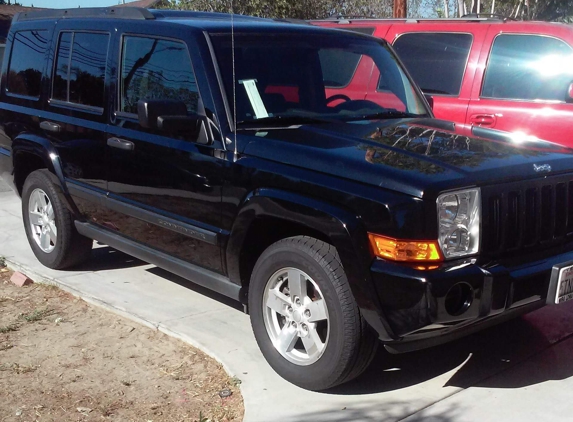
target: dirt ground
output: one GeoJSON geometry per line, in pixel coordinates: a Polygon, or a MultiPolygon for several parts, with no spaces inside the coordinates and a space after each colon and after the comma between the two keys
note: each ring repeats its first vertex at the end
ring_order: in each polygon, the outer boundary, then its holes
{"type": "Polygon", "coordinates": [[[239,389],[240,380],[229,377],[217,362],[187,344],[92,306],[53,286],[35,284],[20,288],[9,282],[11,274],[7,269],[0,267],[0,421],[168,421],[226,422],[243,420],[243,402],[239,389]]]}

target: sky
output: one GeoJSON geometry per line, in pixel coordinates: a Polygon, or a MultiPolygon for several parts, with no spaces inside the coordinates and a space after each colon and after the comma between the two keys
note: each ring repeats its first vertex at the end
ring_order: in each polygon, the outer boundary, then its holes
{"type": "MultiPolygon", "coordinates": [[[[116,5],[122,0],[18,0],[18,2],[24,6],[30,6],[50,8],[74,8],[79,6],[84,7],[96,7],[111,6],[116,5]]],[[[126,3],[130,0],[125,0],[126,3]]]]}

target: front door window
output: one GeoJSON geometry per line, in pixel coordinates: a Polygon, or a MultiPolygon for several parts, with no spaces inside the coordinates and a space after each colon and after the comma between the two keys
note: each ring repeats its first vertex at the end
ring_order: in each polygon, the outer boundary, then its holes
{"type": "Polygon", "coordinates": [[[189,113],[197,113],[199,95],[194,73],[186,46],[181,42],[143,37],[127,36],[123,40],[123,50],[121,66],[121,80],[120,111],[129,114],[137,114],[137,102],[141,99],[171,99],[183,101],[186,105],[189,113]]]}

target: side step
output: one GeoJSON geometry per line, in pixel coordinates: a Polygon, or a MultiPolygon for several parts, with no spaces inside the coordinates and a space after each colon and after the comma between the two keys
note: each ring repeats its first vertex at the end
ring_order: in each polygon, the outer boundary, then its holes
{"type": "Polygon", "coordinates": [[[116,233],[110,232],[90,223],[75,221],[76,228],[81,235],[95,240],[149,263],[157,266],[184,278],[194,283],[214,291],[235,300],[240,301],[241,295],[241,286],[232,282],[226,277],[211,271],[170,256],[164,253],[134,242],[116,233]]]}

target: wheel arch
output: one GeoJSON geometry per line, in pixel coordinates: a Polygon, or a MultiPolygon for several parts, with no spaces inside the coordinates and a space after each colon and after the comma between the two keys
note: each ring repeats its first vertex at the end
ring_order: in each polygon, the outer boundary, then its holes
{"type": "Polygon", "coordinates": [[[381,326],[380,317],[377,311],[380,307],[370,277],[369,270],[373,257],[369,249],[366,230],[359,216],[347,209],[319,200],[294,193],[273,189],[259,189],[253,192],[245,199],[234,223],[226,249],[227,267],[230,279],[243,287],[244,295],[248,290],[250,275],[256,261],[262,252],[274,242],[287,237],[302,235],[314,237],[329,243],[336,247],[342,263],[355,299],[369,323],[381,334],[387,332],[386,327],[381,326]]]}
{"type": "Polygon", "coordinates": [[[24,183],[29,174],[36,170],[45,169],[49,172],[52,182],[58,185],[62,192],[62,201],[72,210],[76,211],[67,189],[59,155],[49,140],[32,134],[23,134],[14,139],[12,146],[12,152],[14,183],[18,193],[21,197],[24,183]]]}

